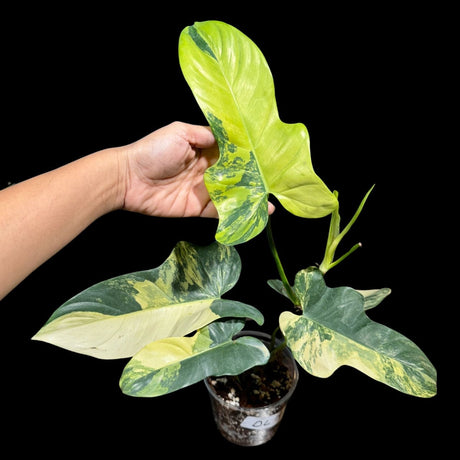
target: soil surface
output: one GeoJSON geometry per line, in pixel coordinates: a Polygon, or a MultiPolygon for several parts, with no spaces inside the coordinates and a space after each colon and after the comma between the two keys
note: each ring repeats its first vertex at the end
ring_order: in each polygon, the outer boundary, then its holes
{"type": "Polygon", "coordinates": [[[275,360],[263,366],[257,366],[237,376],[232,376],[212,377],[208,378],[209,383],[213,386],[217,394],[223,398],[229,401],[236,406],[247,407],[259,407],[276,402],[284,396],[288,391],[292,383],[292,377],[289,375],[288,368],[283,364],[275,360]]]}

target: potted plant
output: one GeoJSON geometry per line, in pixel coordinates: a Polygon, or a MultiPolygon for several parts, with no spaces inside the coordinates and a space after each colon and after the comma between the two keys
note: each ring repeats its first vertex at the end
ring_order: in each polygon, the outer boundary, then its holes
{"type": "MultiPolygon", "coordinates": [[[[121,376],[120,387],[125,394],[141,397],[161,396],[204,380],[216,410],[220,404],[230,409],[242,409],[244,413],[235,419],[236,434],[227,436],[233,442],[244,445],[260,444],[271,438],[281,419],[285,404],[294,390],[298,376],[296,363],[313,376],[328,377],[340,366],[348,365],[399,391],[419,397],[432,397],[436,392],[436,371],[424,353],[411,341],[399,333],[373,321],[366,314],[366,310],[377,306],[390,292],[388,288],[360,291],[347,287],[329,288],[324,275],[357,249],[358,244],[336,259],[336,248],[359,216],[372,189],[367,192],[350,222],[341,229],[337,191],[332,193],[314,171],[310,157],[308,132],[303,124],[286,124],[279,119],[270,69],[261,51],[248,37],[230,25],[216,21],[206,21],[184,28],[179,41],[179,55],[182,71],[218,142],[220,154],[218,162],[206,171],[205,184],[220,215],[214,242],[205,247],[179,241],[164,263],[155,268],[119,276],[96,284],[73,297],[56,310],[34,338],[77,352],[103,359],[130,358],[121,376]],[[248,319],[263,325],[264,316],[253,306],[223,296],[238,282],[242,263],[235,246],[246,243],[263,231],[267,232],[271,251],[281,280],[268,280],[269,286],[292,301],[292,309],[279,313],[279,328],[266,335],[242,331],[248,319]],[[285,209],[302,219],[331,217],[323,261],[317,266],[308,266],[297,273],[293,285],[288,281],[276,248],[268,211],[268,196],[274,195],[285,209]],[[277,372],[275,395],[271,395],[261,415],[255,412],[257,403],[243,404],[238,391],[244,391],[250,380],[262,381],[259,373],[277,372]],[[291,371],[286,378],[280,376],[281,369],[291,371]]],[[[225,436],[232,423],[216,416],[216,422],[225,436]]],[[[250,389],[256,395],[262,390],[250,389]]]]}

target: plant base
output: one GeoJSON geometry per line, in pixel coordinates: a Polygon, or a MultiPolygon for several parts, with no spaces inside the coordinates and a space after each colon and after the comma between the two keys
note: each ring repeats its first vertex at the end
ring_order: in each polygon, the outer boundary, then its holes
{"type": "MultiPolygon", "coordinates": [[[[277,430],[285,411],[287,403],[295,388],[298,378],[298,370],[294,359],[288,349],[284,349],[279,355],[281,360],[249,370],[237,377],[231,376],[205,379],[205,384],[210,395],[213,414],[217,427],[224,438],[233,443],[242,446],[255,446],[263,444],[272,439],[277,430]]],[[[267,334],[256,332],[247,332],[247,335],[256,336],[267,344],[270,338],[267,334]]]]}

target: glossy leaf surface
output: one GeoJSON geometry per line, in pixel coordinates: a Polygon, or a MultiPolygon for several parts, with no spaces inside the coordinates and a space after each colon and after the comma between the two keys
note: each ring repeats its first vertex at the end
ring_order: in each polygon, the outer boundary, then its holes
{"type": "Polygon", "coordinates": [[[146,346],[132,358],[125,368],[120,380],[120,386],[123,392],[131,396],[146,397],[158,396],[175,391],[200,381],[209,376],[216,375],[237,375],[257,365],[265,364],[268,360],[270,355],[268,350],[261,341],[253,337],[245,336],[232,340],[233,336],[241,330],[244,325],[243,321],[229,320],[224,322],[217,321],[199,330],[191,337],[180,337],[168,338],[156,341],[146,346]]]}
{"type": "Polygon", "coordinates": [[[234,248],[221,245],[217,242],[205,247],[196,246],[185,242],[179,242],[166,261],[157,268],[123,275],[99,283],[78,294],[58,308],[48,321],[33,339],[47,342],[77,352],[104,359],[131,357],[150,342],[167,337],[186,335],[222,317],[237,317],[252,318],[260,324],[264,321],[261,313],[253,307],[236,301],[222,299],[221,295],[233,287],[240,275],[241,265],[239,256],[234,248]]]}
{"type": "Polygon", "coordinates": [[[314,171],[310,157],[309,136],[304,124],[286,124],[280,120],[276,103],[273,78],[268,65],[261,51],[246,35],[230,25],[217,21],[206,21],[187,27],[181,34],[179,44],[179,55],[182,71],[218,142],[220,153],[219,161],[206,171],[205,182],[220,217],[215,239],[225,244],[237,244],[248,240],[264,230],[268,216],[267,206],[269,193],[275,195],[286,209],[297,216],[312,218],[322,217],[331,213],[337,205],[337,200],[314,171]]]}
{"type": "MultiPolygon", "coordinates": [[[[422,351],[411,341],[396,331],[370,320],[365,313],[365,299],[358,291],[347,287],[330,288],[326,286],[321,272],[314,267],[301,271],[297,274],[294,287],[302,304],[303,314],[299,316],[289,312],[283,312],[280,316],[280,326],[286,337],[288,345],[299,364],[308,372],[319,377],[329,377],[339,366],[346,365],[356,368],[369,376],[402,392],[421,397],[430,397],[436,394],[436,370],[422,351]]],[[[375,306],[381,299],[385,291],[375,297],[367,296],[368,306],[375,306]]]]}
{"type": "MultiPolygon", "coordinates": [[[[383,300],[385,298],[391,293],[391,289],[387,288],[380,288],[382,289],[360,290],[355,290],[363,296],[364,302],[364,310],[368,310],[373,308],[380,304],[383,300]]],[[[277,292],[282,295],[289,299],[290,298],[281,280],[273,279],[268,281],[268,285],[277,292]]]]}

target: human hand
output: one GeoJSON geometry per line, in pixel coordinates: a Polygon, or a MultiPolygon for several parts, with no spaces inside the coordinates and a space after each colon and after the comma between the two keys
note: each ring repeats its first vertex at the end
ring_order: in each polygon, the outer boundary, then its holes
{"type": "Polygon", "coordinates": [[[203,180],[203,175],[206,169],[218,159],[218,148],[211,130],[207,127],[178,122],[174,122],[156,131],[123,149],[124,162],[126,174],[124,179],[125,191],[123,209],[153,216],[174,217],[187,217],[191,216],[212,217],[218,217],[217,212],[209,196],[203,180]]]}

